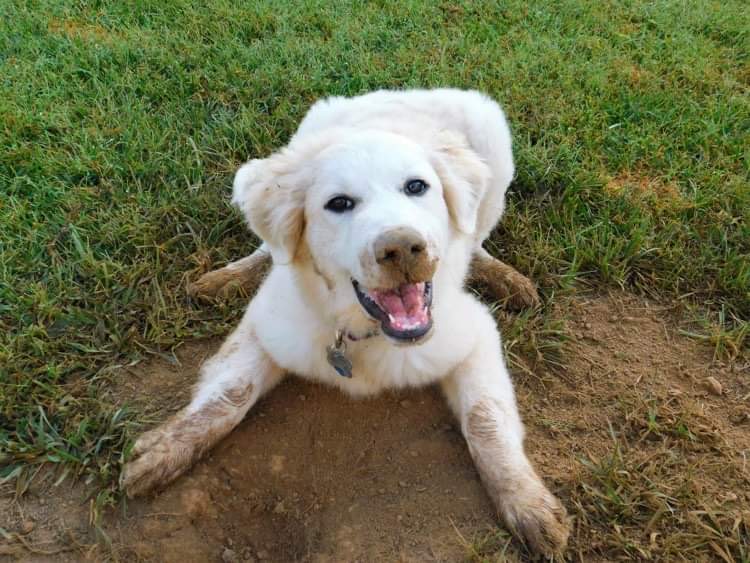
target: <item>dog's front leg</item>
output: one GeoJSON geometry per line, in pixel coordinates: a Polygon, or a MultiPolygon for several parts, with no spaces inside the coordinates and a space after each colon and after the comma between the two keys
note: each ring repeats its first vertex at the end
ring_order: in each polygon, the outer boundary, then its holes
{"type": "Polygon", "coordinates": [[[500,351],[500,345],[496,338],[484,338],[473,353],[442,385],[449,403],[459,420],[471,454],[481,478],[500,516],[510,530],[538,554],[549,556],[562,551],[567,543],[569,528],[565,509],[558,500],[546,487],[534,470],[523,449],[523,428],[516,406],[513,388],[500,351]]]}
{"type": "Polygon", "coordinates": [[[121,486],[130,497],[143,494],[154,488],[168,484],[184,472],[210,448],[231,431],[243,418],[259,397],[279,382],[282,376],[282,371],[261,348],[251,328],[243,322],[227,340],[213,357],[205,363],[201,370],[201,377],[190,404],[162,425],[140,436],[133,448],[133,457],[125,467],[121,476],[121,486]]]}

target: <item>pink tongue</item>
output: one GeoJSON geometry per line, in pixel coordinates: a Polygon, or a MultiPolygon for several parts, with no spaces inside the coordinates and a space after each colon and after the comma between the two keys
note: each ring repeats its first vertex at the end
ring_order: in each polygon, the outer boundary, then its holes
{"type": "Polygon", "coordinates": [[[404,316],[406,313],[405,304],[402,300],[401,296],[395,291],[390,291],[386,292],[380,293],[377,294],[379,304],[385,311],[395,317],[404,316]]]}
{"type": "Polygon", "coordinates": [[[392,324],[398,329],[411,328],[424,324],[428,321],[428,316],[424,306],[424,283],[406,284],[397,289],[373,292],[380,307],[390,315],[392,324]]]}
{"type": "Polygon", "coordinates": [[[418,284],[411,284],[405,285],[400,288],[401,292],[401,296],[408,315],[412,316],[420,312],[424,306],[424,286],[423,282],[418,284]]]}

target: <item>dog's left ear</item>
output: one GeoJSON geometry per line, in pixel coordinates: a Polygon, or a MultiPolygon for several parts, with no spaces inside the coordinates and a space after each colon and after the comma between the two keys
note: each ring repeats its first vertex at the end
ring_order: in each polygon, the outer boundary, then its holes
{"type": "Polygon", "coordinates": [[[479,205],[488,187],[491,176],[490,168],[470,146],[463,135],[457,133],[445,131],[440,133],[436,141],[433,157],[433,165],[443,185],[444,196],[450,216],[455,225],[460,232],[471,235],[476,231],[477,220],[479,205]]]}

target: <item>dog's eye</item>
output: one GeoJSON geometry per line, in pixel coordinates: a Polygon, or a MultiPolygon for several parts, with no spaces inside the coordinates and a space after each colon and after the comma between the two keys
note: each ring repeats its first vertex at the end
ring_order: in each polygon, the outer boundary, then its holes
{"type": "Polygon", "coordinates": [[[343,213],[352,210],[355,206],[355,202],[352,198],[345,196],[336,196],[328,201],[325,206],[325,209],[337,213],[343,213]]]}
{"type": "Polygon", "coordinates": [[[430,186],[424,181],[419,179],[413,179],[408,181],[407,181],[404,187],[404,190],[407,195],[418,196],[424,194],[430,186]]]}

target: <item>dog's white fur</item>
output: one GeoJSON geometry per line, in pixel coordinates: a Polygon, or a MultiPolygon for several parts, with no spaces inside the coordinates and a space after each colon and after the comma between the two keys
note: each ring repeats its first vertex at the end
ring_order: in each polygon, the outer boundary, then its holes
{"type": "Polygon", "coordinates": [[[371,395],[385,389],[441,382],[448,402],[458,418],[483,482],[507,525],[539,552],[552,553],[563,549],[567,536],[566,512],[537,476],[523,451],[523,431],[495,322],[486,307],[464,289],[463,283],[473,252],[482,252],[481,245],[502,215],[505,192],[513,175],[511,137],[503,114],[496,102],[477,92],[444,89],[397,92],[382,91],[354,98],[331,98],[314,104],[287,147],[267,158],[246,163],[235,175],[233,199],[273,256],[273,267],[233,334],[202,370],[202,377],[190,405],[169,423],[141,437],[134,448],[137,458],[126,467],[122,483],[133,494],[175,478],[209,447],[240,422],[254,402],[289,372],[332,385],[353,396],[371,395]],[[428,259],[438,261],[433,280],[433,329],[427,339],[412,345],[399,344],[382,335],[347,343],[354,375],[350,380],[338,375],[325,358],[338,330],[361,336],[377,326],[358,302],[351,284],[353,278],[369,289],[387,286],[389,279],[374,257],[374,243],[382,233],[408,226],[425,240],[428,259]],[[342,193],[357,200],[355,211],[339,214],[323,209],[327,201],[342,193]],[[410,198],[402,191],[405,180],[421,177],[430,187],[424,195],[410,198]]]}

